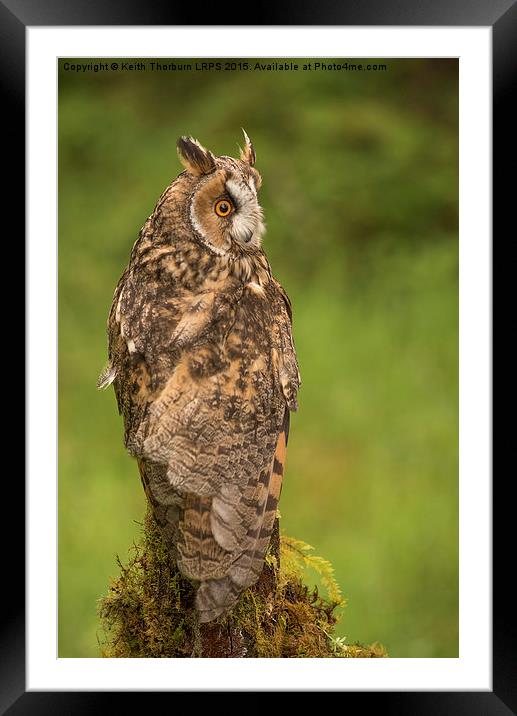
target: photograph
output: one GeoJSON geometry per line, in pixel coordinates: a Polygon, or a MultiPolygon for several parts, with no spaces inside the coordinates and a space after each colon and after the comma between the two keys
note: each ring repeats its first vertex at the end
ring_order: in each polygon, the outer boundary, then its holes
{"type": "Polygon", "coordinates": [[[266,58],[61,57],[57,61],[58,256],[58,658],[457,658],[459,654],[459,224],[459,58],[306,57],[266,58]]]}

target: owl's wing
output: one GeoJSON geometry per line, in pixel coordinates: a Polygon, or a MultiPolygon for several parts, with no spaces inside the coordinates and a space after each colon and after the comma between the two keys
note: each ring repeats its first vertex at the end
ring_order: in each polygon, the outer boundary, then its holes
{"type": "Polygon", "coordinates": [[[232,530],[237,513],[247,526],[246,532],[238,537],[232,534],[227,536],[236,543],[231,550],[224,549],[214,535],[213,522],[212,498],[189,493],[182,497],[174,490],[166,476],[165,468],[143,460],[138,461],[143,483],[155,517],[171,555],[185,575],[200,582],[196,597],[196,606],[201,622],[208,622],[228,613],[238,600],[243,590],[258,580],[263,568],[264,556],[269,543],[275,522],[283,475],[289,426],[289,411],[285,409],[283,426],[279,435],[271,468],[261,473],[255,494],[246,505],[240,499],[232,506],[233,518],[229,523],[218,518],[218,529],[225,531],[232,530]],[[249,515],[244,514],[253,506],[249,515]]]}
{"type": "Polygon", "coordinates": [[[282,479],[289,415],[287,406],[281,394],[260,416],[233,402],[233,393],[225,393],[226,380],[221,379],[221,383],[203,382],[172,390],[175,380],[171,379],[167,394],[149,407],[149,419],[144,423],[146,436],[142,443],[143,480],[148,482],[148,495],[170,550],[175,552],[178,565],[184,575],[200,583],[196,599],[201,621],[208,621],[225,614],[233,607],[242,591],[258,579],[273,527],[282,479]]]}
{"type": "Polygon", "coordinates": [[[196,303],[194,315],[187,316],[184,308],[174,314],[169,300],[160,312],[151,283],[127,278],[114,298],[110,320],[110,360],[115,369],[115,390],[126,428],[126,445],[139,462],[144,485],[162,532],[184,575],[201,583],[196,601],[203,622],[228,612],[242,591],[258,579],[274,522],[281,483],[290,409],[295,409],[299,376],[293,347],[288,303],[280,292],[274,291],[272,313],[262,321],[258,305],[240,305],[240,316],[218,314],[218,330],[226,326],[223,342],[219,334],[199,339],[215,309],[211,297],[205,295],[206,306],[196,303]],[[170,322],[156,327],[157,320],[170,322]]]}
{"type": "MultiPolygon", "coordinates": [[[[289,427],[289,412],[287,407],[284,412],[284,422],[278,438],[273,460],[269,468],[260,474],[250,520],[241,514],[241,520],[248,525],[245,535],[239,540],[238,547],[232,553],[233,557],[224,576],[217,578],[211,578],[201,581],[196,597],[196,606],[199,613],[201,622],[208,622],[227,613],[237,602],[243,590],[252,585],[258,580],[263,569],[264,557],[273,531],[282,484],[289,427]]],[[[232,531],[232,522],[219,520],[221,515],[217,515],[218,529],[224,532],[232,531]]],[[[238,513],[243,512],[240,501],[232,508],[238,513]]],[[[214,523],[214,513],[212,513],[212,526],[214,523]]]]}
{"type": "Polygon", "coordinates": [[[262,303],[240,301],[240,313],[233,315],[233,330],[226,336],[223,354],[217,340],[197,343],[184,350],[160,395],[150,404],[134,440],[146,462],[167,466],[159,485],[151,486],[158,494],[158,501],[163,501],[164,491],[170,490],[185,499],[177,533],[177,558],[180,569],[188,577],[200,582],[196,601],[203,622],[229,612],[243,590],[258,580],[273,527],[282,479],[289,422],[289,409],[295,409],[299,377],[292,337],[288,303],[282,293],[275,291],[266,305],[273,304],[271,312],[262,324],[259,318],[262,303]]]}

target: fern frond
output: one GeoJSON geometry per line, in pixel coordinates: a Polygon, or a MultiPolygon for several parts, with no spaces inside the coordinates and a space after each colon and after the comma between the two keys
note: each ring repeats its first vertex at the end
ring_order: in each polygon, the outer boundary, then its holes
{"type": "Polygon", "coordinates": [[[335,578],[335,573],[332,564],[327,560],[317,555],[311,554],[314,549],[312,546],[300,540],[282,534],[280,543],[281,557],[281,564],[283,569],[285,568],[286,576],[298,572],[302,572],[310,567],[320,575],[321,582],[327,592],[329,599],[339,606],[345,606],[346,600],[343,598],[341,590],[335,578]]]}

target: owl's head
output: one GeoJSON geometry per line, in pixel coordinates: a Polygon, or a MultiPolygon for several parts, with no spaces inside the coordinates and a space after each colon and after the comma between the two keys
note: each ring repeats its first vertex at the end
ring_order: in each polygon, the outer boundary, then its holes
{"type": "Polygon", "coordinates": [[[178,155],[191,181],[191,191],[189,201],[190,220],[196,236],[213,252],[220,255],[232,254],[237,250],[246,252],[260,247],[261,239],[265,229],[262,210],[258,202],[257,193],[261,184],[261,176],[254,166],[256,156],[252,143],[243,129],[245,143],[238,160],[227,156],[216,156],[191,137],[181,137],[177,143],[178,155]]]}

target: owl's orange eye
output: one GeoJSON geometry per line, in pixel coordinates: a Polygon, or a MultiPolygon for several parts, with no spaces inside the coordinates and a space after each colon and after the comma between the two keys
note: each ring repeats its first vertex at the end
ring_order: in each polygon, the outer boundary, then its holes
{"type": "Polygon", "coordinates": [[[233,210],[233,205],[231,201],[227,199],[223,199],[216,202],[215,207],[215,211],[218,216],[222,217],[226,217],[230,215],[233,210]]]}

